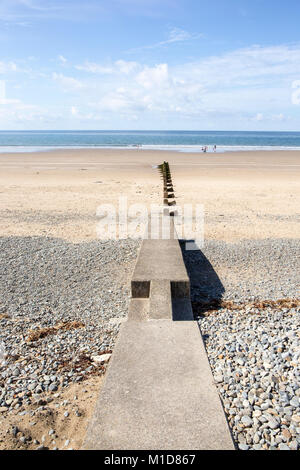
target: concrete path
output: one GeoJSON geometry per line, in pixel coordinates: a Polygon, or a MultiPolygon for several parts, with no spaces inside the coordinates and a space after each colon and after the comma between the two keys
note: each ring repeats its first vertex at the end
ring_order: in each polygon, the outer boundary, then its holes
{"type": "Polygon", "coordinates": [[[133,450],[166,449],[234,449],[226,419],[213,378],[198,325],[193,319],[189,293],[189,281],[184,264],[178,240],[153,240],[150,245],[146,239],[142,244],[132,281],[132,298],[127,322],[122,325],[119,335],[92,420],[89,425],[84,445],[85,449],[133,450]]]}
{"type": "Polygon", "coordinates": [[[214,384],[201,336],[196,322],[175,322],[171,320],[147,320],[145,321],[128,321],[123,325],[92,420],[89,426],[84,446],[85,449],[126,450],[159,450],[164,449],[169,450],[234,449],[232,441],[220,400],[214,384]]]}
{"type": "Polygon", "coordinates": [[[173,217],[167,216],[170,222],[173,237],[169,239],[144,240],[141,247],[131,283],[132,297],[127,322],[122,325],[119,336],[93,416],[88,428],[83,448],[88,449],[121,450],[205,450],[235,449],[222,406],[213,378],[198,325],[194,320],[190,299],[190,284],[174,226],[173,217]]]}

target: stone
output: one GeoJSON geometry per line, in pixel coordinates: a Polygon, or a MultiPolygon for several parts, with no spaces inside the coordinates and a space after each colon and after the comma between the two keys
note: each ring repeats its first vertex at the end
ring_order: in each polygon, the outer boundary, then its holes
{"type": "Polygon", "coordinates": [[[49,390],[54,392],[55,391],[59,390],[58,389],[57,385],[55,383],[51,383],[49,387],[49,390]]]}
{"type": "Polygon", "coordinates": [[[16,437],[19,431],[18,427],[13,427],[12,430],[12,434],[15,438],[16,437]]]}
{"type": "Polygon", "coordinates": [[[104,355],[99,355],[91,356],[91,360],[94,362],[98,363],[102,363],[108,361],[110,359],[111,355],[112,354],[102,354],[104,355]]]}
{"type": "Polygon", "coordinates": [[[268,421],[268,423],[267,423],[270,428],[273,429],[277,429],[279,427],[279,423],[276,419],[272,418],[271,417],[268,421]]]}
{"type": "Polygon", "coordinates": [[[285,429],[282,430],[282,434],[287,441],[291,439],[292,436],[289,430],[285,428],[285,429]]]}
{"type": "Polygon", "coordinates": [[[223,375],[221,374],[218,374],[214,375],[214,378],[217,383],[219,383],[223,382],[223,375]]]}
{"type": "Polygon", "coordinates": [[[290,405],[296,408],[298,407],[300,402],[299,403],[299,398],[295,396],[290,400],[290,405]]]}
{"type": "Polygon", "coordinates": [[[279,450],[291,450],[289,446],[283,443],[280,443],[279,446],[279,450]]]}
{"type": "Polygon", "coordinates": [[[292,440],[294,441],[289,442],[289,446],[291,450],[298,450],[299,446],[296,440],[292,440]]]}
{"type": "Polygon", "coordinates": [[[249,450],[249,445],[245,444],[241,444],[241,442],[238,446],[240,450],[246,451],[249,450]]]}
{"type": "Polygon", "coordinates": [[[251,418],[248,416],[244,415],[241,420],[242,424],[246,427],[250,427],[251,426],[253,422],[251,418]]]}

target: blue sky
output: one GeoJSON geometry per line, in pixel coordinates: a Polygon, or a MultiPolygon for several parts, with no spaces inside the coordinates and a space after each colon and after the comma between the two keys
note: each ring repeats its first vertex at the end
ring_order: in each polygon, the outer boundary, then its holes
{"type": "Polygon", "coordinates": [[[0,129],[165,129],[204,130],[299,130],[300,118],[300,35],[299,30],[300,4],[299,0],[209,0],[32,0],[0,0],[0,129]]]}

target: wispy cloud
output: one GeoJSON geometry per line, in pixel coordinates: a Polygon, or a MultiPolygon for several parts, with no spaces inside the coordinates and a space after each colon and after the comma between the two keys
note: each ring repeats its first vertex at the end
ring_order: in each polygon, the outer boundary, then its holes
{"type": "Polygon", "coordinates": [[[59,61],[63,64],[66,64],[67,63],[67,59],[62,55],[59,55],[58,57],[59,61]]]}
{"type": "Polygon", "coordinates": [[[106,2],[98,0],[69,0],[1,0],[0,5],[0,21],[21,25],[28,25],[29,20],[31,24],[36,20],[50,20],[50,19],[80,22],[84,20],[94,21],[95,19],[102,21],[105,14],[109,14],[111,10],[110,2],[106,2]]]}
{"type": "Polygon", "coordinates": [[[153,44],[141,46],[137,48],[130,49],[127,53],[131,53],[136,52],[147,49],[153,49],[157,48],[162,47],[176,43],[180,43],[194,40],[199,39],[205,36],[201,33],[191,33],[180,28],[174,27],[169,29],[167,39],[162,41],[157,42],[153,44]]]}
{"type": "Polygon", "coordinates": [[[55,13],[56,14],[63,11],[65,7],[62,2],[50,2],[46,0],[1,0],[0,7],[0,20],[4,21],[9,22],[11,21],[20,25],[26,26],[28,25],[27,21],[23,22],[21,20],[32,19],[35,17],[40,17],[55,13]]]}
{"type": "Polygon", "coordinates": [[[37,21],[47,21],[52,20],[74,22],[104,22],[111,19],[115,14],[123,17],[136,17],[155,18],[168,17],[170,9],[176,8],[178,0],[138,0],[43,0],[0,0],[0,21],[2,24],[12,24],[15,26],[31,26],[37,21]]]}

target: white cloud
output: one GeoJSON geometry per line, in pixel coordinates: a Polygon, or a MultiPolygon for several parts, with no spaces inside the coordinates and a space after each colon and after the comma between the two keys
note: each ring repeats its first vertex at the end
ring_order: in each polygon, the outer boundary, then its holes
{"type": "Polygon", "coordinates": [[[6,84],[4,80],[0,80],[0,102],[5,100],[6,96],[6,84]]]}
{"type": "Polygon", "coordinates": [[[226,53],[219,56],[213,56],[203,60],[185,65],[185,76],[194,73],[197,79],[201,79],[203,83],[208,86],[214,86],[218,83],[223,83],[223,86],[265,86],[267,79],[272,79],[272,83],[283,78],[294,77],[300,77],[300,46],[289,46],[284,45],[265,47],[255,46],[226,53]]]}
{"type": "Polygon", "coordinates": [[[139,66],[138,62],[130,61],[119,60],[115,62],[116,67],[118,68],[120,72],[125,74],[128,75],[136,70],[139,66]]]}
{"type": "Polygon", "coordinates": [[[119,73],[123,74],[128,75],[136,70],[139,66],[138,62],[130,61],[119,60],[109,65],[105,65],[87,61],[83,64],[75,65],[75,69],[86,72],[94,74],[105,75],[109,75],[119,73]]]}
{"type": "Polygon", "coordinates": [[[275,114],[271,116],[272,119],[276,121],[281,121],[285,120],[285,115],[282,113],[278,113],[280,114],[275,114]]]}
{"type": "Polygon", "coordinates": [[[18,70],[17,65],[13,62],[6,62],[0,61],[0,73],[2,74],[10,72],[14,72],[18,70]]]}
{"type": "Polygon", "coordinates": [[[263,121],[264,117],[265,116],[261,113],[257,113],[254,119],[254,120],[259,121],[263,121]]]}
{"type": "MultiPolygon", "coordinates": [[[[212,126],[222,128],[238,128],[243,124],[245,128],[261,128],[269,125],[279,129],[285,125],[294,125],[298,116],[289,119],[290,112],[293,108],[291,103],[300,104],[300,45],[264,47],[254,46],[199,60],[174,66],[165,62],[154,65],[121,59],[104,64],[88,61],[74,66],[70,77],[60,73],[47,71],[42,81],[38,72],[29,77],[44,83],[51,78],[65,91],[73,92],[71,103],[67,95],[63,104],[55,96],[47,98],[50,104],[62,110],[61,114],[80,122],[110,118],[111,127],[118,127],[121,118],[125,120],[139,119],[139,123],[150,123],[150,127],[155,127],[157,122],[175,123],[178,128],[186,121],[186,127],[206,127],[210,121],[212,126]],[[83,79],[78,71],[87,73],[83,79]]],[[[20,71],[14,62],[8,63],[0,62],[0,71],[16,70],[20,71]]],[[[68,67],[72,65],[68,60],[68,67]]]]}
{"type": "Polygon", "coordinates": [[[140,84],[144,88],[149,90],[150,89],[163,86],[167,84],[169,76],[168,73],[168,64],[159,64],[152,68],[148,67],[144,67],[143,71],[138,74],[136,78],[137,83],[140,84]]]}
{"type": "Polygon", "coordinates": [[[190,33],[182,29],[175,27],[171,29],[169,33],[169,38],[165,41],[161,41],[160,45],[173,43],[176,42],[181,42],[193,39],[197,39],[204,36],[203,35],[198,33],[196,34],[190,33]]]}
{"type": "Polygon", "coordinates": [[[41,107],[29,104],[23,103],[18,100],[13,100],[6,99],[0,103],[0,126],[5,129],[10,123],[14,126],[11,128],[15,128],[15,124],[21,124],[23,128],[27,127],[27,123],[32,123],[34,127],[37,122],[46,121],[49,119],[49,113],[47,109],[42,109],[41,107]]]}
{"type": "Polygon", "coordinates": [[[0,105],[13,105],[22,103],[19,101],[21,100],[13,99],[8,99],[6,96],[6,84],[5,80],[0,80],[0,105]]]}
{"type": "Polygon", "coordinates": [[[72,77],[69,77],[62,74],[58,74],[54,72],[52,75],[53,80],[58,82],[65,92],[66,91],[72,91],[84,88],[84,84],[80,81],[72,77]]]}
{"type": "Polygon", "coordinates": [[[117,92],[115,93],[112,92],[103,97],[103,99],[99,102],[97,107],[102,110],[105,111],[105,110],[114,112],[118,112],[124,110],[129,110],[130,106],[130,100],[121,94],[117,92]]]}
{"type": "Polygon", "coordinates": [[[63,55],[59,55],[58,58],[59,59],[61,63],[65,64],[67,61],[67,60],[63,55]]]}
{"type": "Polygon", "coordinates": [[[294,80],[292,84],[292,89],[296,91],[293,91],[291,97],[292,104],[297,105],[299,105],[300,103],[300,80],[294,80]]]}
{"type": "Polygon", "coordinates": [[[109,74],[113,73],[113,68],[108,66],[104,66],[96,63],[89,62],[85,62],[85,64],[81,65],[77,65],[74,67],[78,70],[92,73],[97,74],[109,74]]]}
{"type": "Polygon", "coordinates": [[[94,98],[89,100],[91,106],[101,111],[108,111],[112,113],[126,113],[144,116],[167,116],[171,119],[202,119],[207,116],[225,119],[226,115],[231,122],[234,115],[238,124],[243,119],[249,123],[272,121],[283,122],[291,92],[291,77],[300,77],[300,46],[277,46],[265,48],[255,46],[203,59],[197,62],[187,63],[172,67],[165,62],[152,66],[135,62],[117,61],[106,67],[89,62],[88,70],[94,73],[106,72],[97,82],[93,81],[90,90],[94,98]]]}
{"type": "Polygon", "coordinates": [[[82,109],[76,106],[71,106],[70,110],[71,118],[75,121],[73,122],[96,121],[100,121],[104,120],[104,117],[98,111],[96,112],[91,112],[91,109],[87,110],[87,108],[82,111],[82,109]]]}

